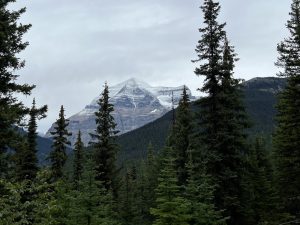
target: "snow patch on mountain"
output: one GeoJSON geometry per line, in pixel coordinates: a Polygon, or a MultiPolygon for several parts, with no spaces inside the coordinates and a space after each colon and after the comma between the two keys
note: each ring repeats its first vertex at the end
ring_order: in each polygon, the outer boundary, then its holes
{"type": "MultiPolygon", "coordinates": [[[[171,109],[174,101],[174,107],[177,106],[181,97],[184,86],[174,87],[153,87],[146,83],[135,78],[132,78],[114,86],[109,87],[110,102],[114,105],[114,110],[113,115],[117,124],[117,128],[120,132],[122,134],[138,128],[159,118],[171,109]]],[[[90,139],[90,133],[93,133],[96,127],[95,120],[95,113],[98,109],[98,105],[97,103],[101,95],[99,95],[88,105],[83,110],[69,118],[70,122],[68,128],[72,135],[70,138],[71,143],[74,144],[76,140],[76,135],[80,129],[82,133],[82,138],[85,145],[88,145],[90,139]]],[[[53,124],[47,133],[46,136],[50,136],[50,133],[53,129],[53,124]]],[[[193,101],[194,98],[191,95],[189,88],[188,93],[193,101]]]]}

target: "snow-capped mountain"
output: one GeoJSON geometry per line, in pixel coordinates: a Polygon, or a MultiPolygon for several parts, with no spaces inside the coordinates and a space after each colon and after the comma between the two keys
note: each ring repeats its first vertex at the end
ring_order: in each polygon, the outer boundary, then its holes
{"type": "MultiPolygon", "coordinates": [[[[109,88],[109,92],[111,102],[114,106],[114,111],[113,115],[117,124],[117,129],[121,133],[125,133],[140,127],[157,119],[164,115],[167,112],[172,109],[172,96],[175,107],[176,107],[181,97],[183,89],[183,86],[177,87],[153,87],[146,83],[134,78],[133,78],[109,88]]],[[[80,129],[82,133],[82,138],[85,145],[89,144],[90,138],[90,133],[93,133],[96,127],[94,113],[98,110],[98,106],[97,102],[100,95],[96,98],[80,112],[74,115],[69,118],[70,123],[68,128],[72,135],[70,138],[71,143],[74,144],[76,140],[76,135],[80,129]]],[[[50,133],[53,129],[53,124],[47,133],[46,136],[50,137],[50,133]]],[[[193,100],[195,98],[191,96],[190,89],[188,93],[193,100]]]]}

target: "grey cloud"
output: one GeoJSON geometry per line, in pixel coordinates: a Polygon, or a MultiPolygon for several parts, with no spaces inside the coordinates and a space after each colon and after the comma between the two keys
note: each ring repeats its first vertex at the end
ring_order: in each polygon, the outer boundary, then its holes
{"type": "MultiPolygon", "coordinates": [[[[193,74],[194,66],[190,60],[196,57],[194,49],[200,36],[198,29],[202,24],[202,14],[199,8],[203,1],[191,0],[65,0],[39,0],[23,1],[19,0],[13,7],[27,6],[27,12],[22,18],[23,23],[32,23],[33,27],[25,37],[31,44],[21,57],[26,59],[28,65],[21,72],[20,82],[35,83],[37,87],[32,97],[36,96],[40,104],[49,104],[49,117],[40,123],[40,131],[45,131],[56,118],[61,104],[65,104],[67,116],[79,111],[95,97],[100,93],[102,83],[107,80],[112,85],[134,76],[154,85],[180,85],[184,83],[190,87],[195,94],[199,95],[196,89],[201,86],[202,80],[193,74]]],[[[237,63],[236,76],[248,79],[255,76],[271,76],[276,74],[277,69],[274,65],[276,58],[276,44],[287,35],[284,24],[288,18],[290,1],[267,0],[221,0],[222,9],[220,21],[226,21],[228,34],[232,44],[236,46],[236,50],[241,60],[237,63]]],[[[25,98],[24,100],[28,105],[33,98],[25,98]]]]}

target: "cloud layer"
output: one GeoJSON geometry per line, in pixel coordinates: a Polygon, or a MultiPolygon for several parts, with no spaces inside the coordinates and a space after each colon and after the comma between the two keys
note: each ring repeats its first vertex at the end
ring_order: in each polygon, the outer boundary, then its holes
{"type": "MultiPolygon", "coordinates": [[[[195,90],[202,85],[202,79],[195,76],[193,72],[195,66],[190,61],[196,57],[194,49],[200,36],[198,29],[202,24],[202,14],[199,8],[203,1],[189,0],[83,0],[33,0],[29,1],[18,1],[13,7],[27,7],[27,11],[22,18],[22,23],[30,23],[34,26],[25,37],[31,44],[21,56],[26,59],[26,67],[20,72],[21,76],[19,82],[36,83],[37,87],[32,96],[37,98],[38,104],[49,104],[49,111],[48,118],[40,122],[40,131],[45,132],[56,119],[60,105],[65,105],[67,117],[79,111],[95,97],[99,94],[102,84],[107,81],[111,84],[115,84],[131,77],[136,77],[153,85],[168,86],[173,86],[185,84],[191,88],[195,95],[200,95],[195,90]]],[[[237,63],[236,76],[247,79],[257,76],[275,76],[277,69],[274,65],[277,56],[276,46],[287,34],[285,27],[290,5],[288,1],[271,0],[267,1],[257,0],[221,0],[222,10],[219,21],[226,21],[228,35],[241,60],[237,63]]],[[[28,104],[32,101],[31,97],[23,100],[28,104]]]]}

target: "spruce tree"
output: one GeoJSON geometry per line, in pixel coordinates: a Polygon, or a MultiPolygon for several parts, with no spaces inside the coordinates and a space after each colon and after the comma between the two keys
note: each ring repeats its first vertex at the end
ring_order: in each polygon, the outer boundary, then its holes
{"type": "Polygon", "coordinates": [[[249,167],[245,175],[244,180],[246,180],[245,185],[248,191],[249,197],[247,197],[247,203],[244,210],[247,215],[247,221],[245,224],[277,224],[284,217],[277,214],[276,203],[277,202],[275,188],[274,190],[273,170],[271,162],[271,158],[269,153],[266,148],[266,146],[263,137],[257,137],[253,145],[250,150],[248,158],[248,163],[249,167]]]}
{"type": "Polygon", "coordinates": [[[232,224],[237,224],[246,219],[242,212],[242,195],[244,190],[242,187],[243,172],[246,166],[245,156],[248,152],[247,137],[247,128],[249,128],[249,123],[243,100],[243,94],[241,90],[242,85],[240,80],[233,78],[234,63],[237,59],[232,46],[231,47],[225,35],[223,57],[223,69],[219,94],[218,95],[220,114],[217,142],[217,150],[221,159],[214,165],[219,169],[217,173],[218,178],[216,190],[216,204],[219,209],[225,209],[225,216],[231,216],[227,223],[232,224]]]}
{"type": "Polygon", "coordinates": [[[300,168],[299,164],[300,160],[300,116],[299,112],[300,106],[300,60],[299,62],[300,54],[299,50],[300,46],[300,0],[292,0],[290,19],[287,24],[290,35],[282,42],[278,46],[279,57],[278,58],[277,65],[283,69],[279,74],[280,77],[287,77],[287,86],[279,95],[277,122],[277,127],[274,139],[275,148],[277,180],[280,198],[285,212],[289,213],[294,216],[300,219],[300,168]]]}
{"type": "Polygon", "coordinates": [[[115,140],[115,136],[119,132],[115,130],[116,124],[112,115],[114,110],[113,106],[109,101],[109,90],[106,82],[101,97],[98,102],[99,110],[95,113],[97,126],[94,134],[91,134],[92,140],[91,142],[93,146],[95,154],[95,162],[96,180],[102,183],[107,190],[112,190],[115,195],[117,190],[116,178],[117,174],[116,162],[117,146],[115,140]]]}
{"type": "Polygon", "coordinates": [[[53,137],[53,141],[52,150],[49,157],[51,165],[51,168],[53,180],[56,180],[63,177],[63,168],[67,159],[66,150],[66,146],[71,144],[68,140],[68,137],[71,136],[71,132],[70,134],[67,129],[68,125],[69,124],[67,119],[65,119],[64,111],[65,111],[63,106],[61,106],[59,117],[56,121],[54,129],[54,131],[50,133],[53,137]]]}
{"type": "Polygon", "coordinates": [[[4,163],[4,154],[8,148],[15,149],[16,136],[19,136],[18,129],[15,129],[16,125],[23,125],[21,122],[25,115],[28,113],[29,109],[23,105],[23,103],[18,100],[15,94],[19,94],[30,95],[32,90],[34,87],[27,84],[19,84],[15,82],[19,76],[15,72],[23,68],[25,64],[24,61],[19,58],[19,54],[28,46],[28,43],[22,41],[23,36],[29,29],[32,25],[25,25],[18,23],[20,16],[26,11],[25,8],[18,10],[9,10],[9,4],[14,2],[14,0],[3,0],[0,4],[0,57],[0,114],[0,175],[2,175],[6,170],[4,163]]]}
{"type": "Polygon", "coordinates": [[[215,207],[214,200],[214,190],[215,188],[212,183],[213,183],[211,178],[205,174],[205,169],[203,168],[199,170],[199,166],[196,166],[194,160],[192,160],[192,156],[190,151],[189,158],[189,162],[187,163],[188,177],[187,184],[185,190],[185,196],[189,203],[189,213],[190,215],[189,224],[194,225],[222,225],[226,224],[226,219],[222,215],[222,211],[218,211],[215,207]]]}
{"type": "Polygon", "coordinates": [[[73,181],[75,189],[78,189],[78,184],[82,177],[83,169],[84,156],[83,147],[84,147],[83,143],[81,139],[81,131],[78,132],[77,140],[75,144],[74,154],[73,173],[73,181]]]}
{"type": "Polygon", "coordinates": [[[115,209],[115,202],[111,191],[107,191],[101,182],[95,180],[94,161],[92,159],[92,155],[89,153],[86,158],[87,158],[82,176],[82,179],[78,183],[78,190],[73,190],[69,193],[67,193],[66,198],[69,199],[70,204],[70,208],[67,217],[67,224],[74,225],[80,224],[95,225],[101,224],[106,225],[120,225],[119,218],[115,209]]]}
{"type": "Polygon", "coordinates": [[[146,178],[145,185],[145,201],[146,205],[145,214],[145,219],[151,222],[153,222],[153,217],[150,213],[150,208],[154,207],[155,205],[155,190],[157,187],[158,183],[158,179],[159,167],[157,162],[157,158],[154,153],[154,149],[152,143],[149,143],[146,162],[145,171],[145,180],[146,178]]]}
{"type": "MultiPolygon", "coordinates": [[[[40,220],[39,213],[41,209],[45,207],[46,201],[41,204],[40,197],[41,187],[37,181],[39,176],[38,174],[36,180],[32,181],[30,180],[26,180],[19,182],[11,182],[5,181],[4,184],[5,189],[2,195],[0,195],[0,224],[6,225],[15,224],[39,224],[38,221],[40,220]],[[30,199],[26,198],[28,196],[32,197],[30,199]]],[[[0,180],[0,185],[3,184],[3,180],[0,180]]],[[[45,183],[42,184],[45,185],[45,183]]]]}
{"type": "Polygon", "coordinates": [[[137,186],[137,176],[135,167],[130,168],[132,169],[127,169],[127,171],[124,178],[124,185],[122,185],[122,192],[119,201],[121,200],[121,211],[123,222],[124,225],[138,224],[139,221],[140,223],[140,216],[141,216],[140,212],[141,208],[138,208],[139,198],[142,197],[138,195],[137,186]]]}
{"type": "Polygon", "coordinates": [[[138,174],[136,184],[136,198],[135,202],[136,206],[135,207],[137,211],[137,217],[136,224],[142,224],[149,225],[153,223],[154,219],[153,215],[150,214],[150,209],[156,206],[155,200],[156,200],[155,194],[155,190],[158,184],[158,178],[159,168],[157,158],[154,153],[153,145],[150,142],[147,149],[147,157],[145,161],[143,161],[138,174]]]}
{"type": "Polygon", "coordinates": [[[17,176],[18,180],[25,180],[23,179],[33,180],[36,176],[38,170],[37,147],[37,120],[42,119],[46,117],[47,107],[46,105],[40,108],[36,108],[35,98],[32,103],[32,107],[29,112],[29,117],[30,115],[28,126],[27,138],[27,142],[25,143],[24,143],[23,147],[18,150],[16,155],[17,159],[17,166],[16,164],[17,176]]]}
{"type": "Polygon", "coordinates": [[[200,29],[202,36],[196,49],[199,58],[193,62],[201,62],[201,65],[195,69],[196,75],[205,77],[205,82],[203,86],[200,90],[208,95],[198,100],[199,109],[198,111],[199,131],[196,137],[198,140],[198,150],[201,151],[202,156],[201,160],[205,161],[205,167],[209,176],[213,178],[215,187],[214,195],[215,203],[218,210],[224,210],[224,216],[230,217],[227,223],[231,225],[240,224],[242,220],[241,201],[241,173],[244,167],[243,156],[246,150],[246,139],[245,130],[248,126],[247,118],[240,91],[240,81],[233,78],[234,63],[236,59],[233,47],[229,45],[224,28],[226,24],[219,24],[217,20],[220,9],[219,3],[212,0],[205,0],[202,8],[204,15],[204,21],[205,27],[200,29]]]}
{"type": "Polygon", "coordinates": [[[158,180],[158,186],[156,190],[156,207],[151,209],[151,214],[156,217],[153,225],[179,225],[188,225],[190,217],[189,212],[189,204],[187,200],[181,196],[180,189],[175,168],[175,160],[171,152],[172,150],[169,148],[165,148],[166,156],[163,161],[163,167],[160,173],[158,180]]]}
{"type": "Polygon", "coordinates": [[[181,100],[179,101],[179,105],[176,112],[176,119],[170,137],[170,145],[174,151],[174,157],[176,158],[175,165],[177,172],[178,177],[179,185],[185,185],[187,181],[188,175],[186,165],[188,162],[188,149],[190,145],[190,137],[193,130],[192,119],[192,114],[190,108],[190,101],[186,86],[184,86],[181,100]]]}

